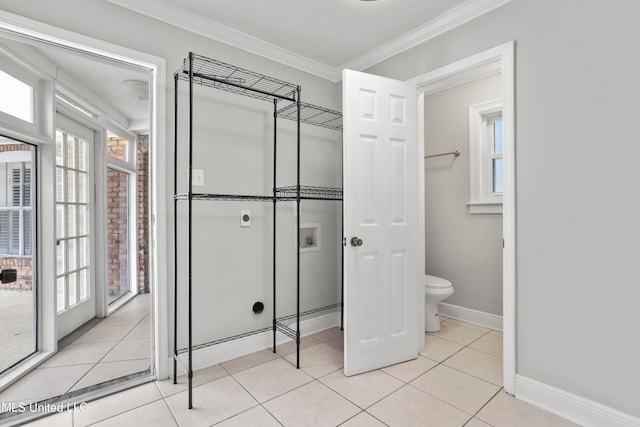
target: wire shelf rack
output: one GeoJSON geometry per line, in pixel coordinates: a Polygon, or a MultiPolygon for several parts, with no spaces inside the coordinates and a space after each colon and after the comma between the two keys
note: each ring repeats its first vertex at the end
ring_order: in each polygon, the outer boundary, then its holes
{"type": "MultiPolygon", "coordinates": [[[[217,194],[197,193],[192,193],[192,200],[205,200],[228,201],[273,201],[274,197],[272,196],[250,195],[217,194]]],[[[186,193],[175,194],[174,199],[177,200],[188,200],[190,194],[186,193]]]]}
{"type": "MultiPolygon", "coordinates": [[[[342,131],[342,113],[334,110],[307,103],[301,102],[300,113],[300,122],[339,131],[342,131]]],[[[294,121],[297,121],[297,109],[294,104],[290,104],[277,111],[278,117],[294,121]]]]}
{"type": "MultiPolygon", "coordinates": [[[[291,100],[294,112],[296,96],[299,86],[294,84],[258,73],[197,54],[193,54],[193,83],[199,85],[227,91],[259,99],[271,101],[275,99],[291,100]]],[[[179,80],[189,80],[190,64],[188,58],[185,58],[175,74],[179,80]]]]}
{"type": "MultiPolygon", "coordinates": [[[[300,186],[300,199],[307,200],[342,200],[342,189],[337,188],[306,186],[300,186]]],[[[285,187],[276,188],[276,197],[280,200],[297,200],[297,194],[298,186],[289,186],[285,187]]]]}

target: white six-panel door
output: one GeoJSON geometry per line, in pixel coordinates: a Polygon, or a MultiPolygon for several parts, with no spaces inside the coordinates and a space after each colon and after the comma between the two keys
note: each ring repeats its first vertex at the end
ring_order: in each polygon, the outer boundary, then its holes
{"type": "Polygon", "coordinates": [[[416,358],[418,327],[416,294],[424,272],[419,272],[419,168],[417,132],[416,91],[415,85],[345,69],[343,73],[344,154],[343,160],[345,243],[345,352],[344,369],[346,375],[353,375],[416,358]]]}

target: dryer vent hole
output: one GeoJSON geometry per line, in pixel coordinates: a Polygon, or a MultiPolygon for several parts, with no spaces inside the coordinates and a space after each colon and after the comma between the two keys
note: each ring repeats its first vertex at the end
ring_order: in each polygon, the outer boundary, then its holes
{"type": "Polygon", "coordinates": [[[263,312],[264,308],[264,304],[261,302],[255,302],[252,309],[255,314],[259,314],[263,312]]]}

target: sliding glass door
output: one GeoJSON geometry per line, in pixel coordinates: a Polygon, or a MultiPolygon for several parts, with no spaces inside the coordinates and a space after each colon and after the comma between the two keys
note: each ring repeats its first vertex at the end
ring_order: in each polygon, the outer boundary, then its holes
{"type": "Polygon", "coordinates": [[[34,203],[36,199],[35,177],[32,173],[35,169],[36,147],[0,136],[0,269],[0,366],[0,372],[7,370],[35,352],[36,348],[36,287],[35,276],[36,266],[34,238],[35,230],[35,214],[34,203]]]}

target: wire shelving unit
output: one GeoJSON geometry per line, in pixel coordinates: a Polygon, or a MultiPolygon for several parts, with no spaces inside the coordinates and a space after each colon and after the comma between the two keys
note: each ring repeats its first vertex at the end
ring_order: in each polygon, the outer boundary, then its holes
{"type": "Polygon", "coordinates": [[[174,249],[174,326],[173,377],[176,384],[178,366],[184,371],[188,379],[188,408],[193,408],[193,351],[215,345],[262,333],[273,332],[273,351],[276,352],[276,333],[279,332],[296,341],[297,350],[296,367],[300,368],[300,318],[317,312],[341,309],[342,302],[301,312],[300,307],[300,247],[298,243],[296,265],[296,313],[278,317],[276,307],[277,286],[276,273],[276,249],[277,245],[276,204],[280,201],[294,201],[297,214],[297,234],[300,229],[300,204],[302,200],[319,200],[342,201],[342,190],[335,188],[301,186],[300,181],[301,170],[300,153],[300,127],[301,123],[342,131],[342,114],[333,110],[301,102],[301,86],[264,75],[191,52],[183,61],[174,74],[174,249]],[[193,344],[192,299],[193,282],[192,243],[194,230],[193,201],[239,201],[273,203],[273,313],[272,326],[198,344],[193,344]],[[197,193],[193,191],[193,133],[194,85],[225,91],[273,103],[273,193],[269,195],[221,194],[197,193]],[[186,348],[178,348],[178,286],[180,274],[178,266],[178,202],[188,202],[187,235],[187,323],[188,335],[186,348]],[[297,154],[296,167],[296,185],[285,187],[276,187],[277,155],[277,118],[295,121],[297,154]],[[188,125],[186,142],[188,154],[188,192],[178,193],[178,154],[179,144],[178,113],[179,109],[178,90],[180,80],[188,83],[188,125]],[[182,354],[187,354],[187,367],[180,358],[182,354]],[[294,319],[296,327],[292,329],[294,319]]]}

